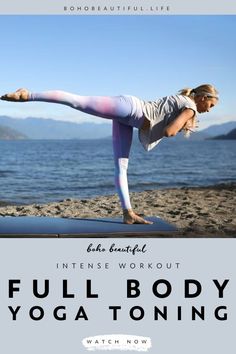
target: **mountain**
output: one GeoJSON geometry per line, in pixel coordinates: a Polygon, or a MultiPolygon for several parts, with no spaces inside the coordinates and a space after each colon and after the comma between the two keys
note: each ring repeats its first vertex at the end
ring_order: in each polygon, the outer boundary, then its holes
{"type": "Polygon", "coordinates": [[[235,140],[236,138],[236,128],[232,130],[227,134],[221,135],[216,136],[210,139],[219,140],[235,140]]]}
{"type": "MultiPolygon", "coordinates": [[[[59,121],[51,119],[35,118],[17,119],[4,116],[0,116],[0,125],[14,129],[25,137],[26,136],[30,139],[97,139],[111,136],[112,128],[109,121],[101,124],[89,123],[78,123],[62,121],[59,121]]],[[[201,130],[191,134],[189,140],[204,140],[215,136],[228,134],[232,130],[236,128],[236,121],[231,121],[223,124],[210,126],[207,129],[201,130]]],[[[185,140],[183,134],[179,134],[172,139],[178,140],[185,140]]]]}
{"type": "Polygon", "coordinates": [[[0,116],[0,124],[15,129],[21,133],[28,136],[31,139],[88,139],[101,138],[106,137],[111,135],[112,128],[110,123],[97,124],[91,123],[77,123],[61,121],[58,121],[51,119],[32,118],[20,119],[12,118],[4,116],[0,116]]]}
{"type": "Polygon", "coordinates": [[[177,141],[184,140],[198,141],[201,141],[209,138],[209,135],[208,135],[201,131],[196,131],[196,134],[195,132],[190,134],[191,135],[187,138],[185,138],[183,133],[178,134],[174,137],[172,139],[177,141]]]}
{"type": "MultiPolygon", "coordinates": [[[[204,140],[207,139],[211,139],[215,137],[220,135],[223,136],[227,134],[231,131],[236,128],[236,121],[232,121],[228,122],[216,125],[213,125],[205,129],[201,130],[197,130],[197,132],[196,133],[192,133],[188,139],[194,141],[204,140]]],[[[181,140],[185,139],[182,134],[180,134],[175,137],[176,140],[181,140]]],[[[225,138],[228,139],[233,139],[231,138],[225,138]]]]}
{"type": "Polygon", "coordinates": [[[229,133],[232,130],[236,128],[236,121],[231,121],[229,122],[216,125],[213,125],[205,129],[200,131],[202,133],[208,136],[208,137],[212,137],[220,135],[225,135],[229,133]]]}
{"type": "Polygon", "coordinates": [[[14,129],[4,126],[0,125],[0,140],[18,140],[27,139],[27,136],[14,129]]]}

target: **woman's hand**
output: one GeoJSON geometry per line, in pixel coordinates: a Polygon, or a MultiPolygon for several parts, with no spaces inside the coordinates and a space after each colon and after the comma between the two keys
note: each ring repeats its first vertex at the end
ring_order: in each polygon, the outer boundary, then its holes
{"type": "Polygon", "coordinates": [[[26,89],[20,88],[22,89],[18,89],[16,92],[12,93],[9,93],[2,96],[1,95],[1,100],[11,101],[16,102],[24,102],[28,101],[29,97],[29,91],[26,89]]]}
{"type": "Polygon", "coordinates": [[[123,212],[123,222],[126,224],[153,224],[153,222],[149,221],[146,220],[139,216],[131,209],[124,209],[123,212]]]}

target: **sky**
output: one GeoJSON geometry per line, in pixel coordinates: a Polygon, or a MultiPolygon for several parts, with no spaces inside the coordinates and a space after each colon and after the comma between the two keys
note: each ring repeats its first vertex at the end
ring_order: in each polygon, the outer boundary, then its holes
{"type": "MultiPolygon", "coordinates": [[[[25,87],[34,92],[58,89],[82,95],[109,95],[130,94],[145,100],[154,100],[164,96],[173,94],[185,87],[195,87],[201,84],[210,83],[216,86],[220,94],[220,102],[211,112],[200,116],[200,130],[214,124],[236,120],[236,115],[234,111],[236,69],[236,25],[235,16],[160,15],[154,16],[81,16],[77,15],[41,16],[15,16],[0,16],[1,41],[0,46],[0,94],[14,91],[19,88],[25,87]]],[[[102,119],[85,115],[66,106],[43,103],[13,103],[0,101],[0,114],[19,118],[38,117],[81,122],[85,121],[104,122],[102,119]]]]}

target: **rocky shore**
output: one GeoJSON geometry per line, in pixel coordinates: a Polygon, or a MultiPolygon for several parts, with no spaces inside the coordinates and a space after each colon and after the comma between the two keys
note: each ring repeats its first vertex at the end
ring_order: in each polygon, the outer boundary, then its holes
{"type": "MultiPolygon", "coordinates": [[[[177,227],[180,231],[173,237],[236,237],[236,183],[229,183],[206,187],[157,190],[146,191],[138,193],[131,193],[131,199],[134,211],[143,216],[158,216],[177,227]]],[[[5,203],[0,203],[0,216],[32,216],[77,217],[96,218],[105,217],[121,217],[122,215],[118,198],[115,194],[110,196],[103,196],[91,199],[84,200],[68,199],[47,204],[38,204],[17,206],[13,205],[5,205],[5,203]]]]}

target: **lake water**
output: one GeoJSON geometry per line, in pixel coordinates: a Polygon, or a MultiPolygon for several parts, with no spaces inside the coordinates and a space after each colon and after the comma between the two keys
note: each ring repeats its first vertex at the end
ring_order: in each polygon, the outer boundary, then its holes
{"type": "MultiPolygon", "coordinates": [[[[0,200],[16,204],[42,203],[70,198],[84,199],[100,195],[114,194],[112,143],[110,139],[102,140],[53,140],[0,141],[1,154],[0,159],[0,200]]],[[[173,187],[194,186],[203,186],[227,182],[236,181],[236,141],[217,140],[195,141],[175,141],[163,140],[152,152],[145,152],[139,142],[133,141],[129,167],[129,183],[130,191],[138,191],[173,187]]]]}

